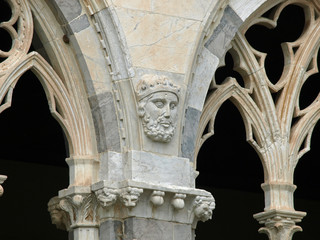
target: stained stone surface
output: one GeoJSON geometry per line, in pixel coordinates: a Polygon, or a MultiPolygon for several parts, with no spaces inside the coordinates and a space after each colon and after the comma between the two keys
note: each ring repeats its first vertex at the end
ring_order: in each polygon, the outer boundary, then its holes
{"type": "Polygon", "coordinates": [[[155,220],[151,219],[144,219],[130,218],[124,221],[124,226],[125,232],[124,237],[125,235],[125,240],[137,239],[142,240],[173,240],[171,239],[178,240],[191,240],[192,238],[191,230],[190,226],[162,221],[155,220]]]}
{"type": "Polygon", "coordinates": [[[221,59],[224,56],[225,52],[229,46],[230,43],[238,29],[243,22],[240,18],[234,11],[232,8],[228,7],[225,10],[220,23],[214,31],[214,32],[206,43],[205,45],[209,50],[211,52],[216,56],[221,59]]]}

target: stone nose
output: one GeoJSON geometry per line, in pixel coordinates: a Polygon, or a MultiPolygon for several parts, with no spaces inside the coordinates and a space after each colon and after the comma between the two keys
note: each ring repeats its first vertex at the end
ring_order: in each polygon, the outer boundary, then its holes
{"type": "Polygon", "coordinates": [[[171,112],[170,105],[168,104],[166,104],[164,108],[164,117],[169,118],[171,114],[171,112]]]}

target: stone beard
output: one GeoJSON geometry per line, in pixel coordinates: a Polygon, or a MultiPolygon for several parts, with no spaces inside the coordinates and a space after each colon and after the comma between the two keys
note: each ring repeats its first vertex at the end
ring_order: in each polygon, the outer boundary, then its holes
{"type": "Polygon", "coordinates": [[[139,115],[142,119],[142,123],[144,131],[147,136],[154,141],[161,142],[170,142],[173,136],[175,131],[175,127],[177,111],[178,97],[174,93],[170,92],[163,91],[154,93],[142,99],[139,103],[139,115]]]}
{"type": "Polygon", "coordinates": [[[142,120],[143,130],[147,137],[154,141],[167,143],[170,142],[173,137],[175,131],[177,118],[177,106],[179,101],[180,89],[177,85],[174,85],[166,76],[152,75],[148,74],[141,77],[136,89],[138,101],[138,112],[139,116],[142,120]]]}

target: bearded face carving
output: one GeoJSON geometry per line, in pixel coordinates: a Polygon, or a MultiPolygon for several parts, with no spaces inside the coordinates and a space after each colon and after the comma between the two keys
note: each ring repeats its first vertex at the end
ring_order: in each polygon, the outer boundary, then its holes
{"type": "Polygon", "coordinates": [[[154,141],[161,142],[170,142],[174,134],[176,125],[177,110],[177,106],[179,102],[179,95],[180,91],[179,87],[175,85],[164,76],[144,75],[140,81],[137,87],[137,94],[139,102],[139,108],[138,106],[139,115],[142,120],[143,129],[146,136],[154,141]]]}

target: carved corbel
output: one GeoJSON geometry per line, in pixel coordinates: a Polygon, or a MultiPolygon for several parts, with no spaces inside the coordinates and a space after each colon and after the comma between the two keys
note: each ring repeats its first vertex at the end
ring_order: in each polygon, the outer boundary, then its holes
{"type": "Polygon", "coordinates": [[[164,202],[164,200],[165,192],[159,191],[153,191],[152,195],[151,196],[150,200],[154,206],[161,206],[164,202]]]}
{"type": "Polygon", "coordinates": [[[122,190],[120,195],[120,199],[123,204],[127,207],[132,208],[130,207],[135,207],[139,199],[141,193],[143,193],[143,189],[137,188],[128,187],[123,189],[122,190]]]}
{"type": "MultiPolygon", "coordinates": [[[[2,184],[7,178],[8,177],[4,175],[0,175],[0,184],[2,184]]],[[[3,195],[4,191],[3,187],[0,185],[0,197],[3,195]]]]}
{"type": "Polygon", "coordinates": [[[73,228],[79,226],[95,226],[97,225],[96,220],[96,213],[97,203],[93,194],[85,194],[81,193],[83,194],[75,194],[71,196],[67,196],[61,199],[59,205],[61,209],[68,213],[71,224],[71,228],[73,228]]]}
{"type": "Polygon", "coordinates": [[[184,208],[185,204],[184,199],[186,198],[186,194],[175,194],[173,198],[171,203],[175,209],[180,210],[184,208]]]}
{"type": "Polygon", "coordinates": [[[204,222],[212,218],[212,213],[215,208],[215,201],[213,197],[211,197],[197,196],[194,203],[194,213],[196,218],[201,221],[204,222]]]}
{"type": "Polygon", "coordinates": [[[52,224],[56,225],[57,228],[61,230],[65,230],[69,231],[70,229],[70,225],[71,225],[69,216],[68,215],[60,206],[60,198],[56,196],[56,197],[51,198],[48,203],[48,210],[50,213],[52,224]]]}
{"type": "Polygon", "coordinates": [[[96,197],[100,204],[103,208],[107,208],[115,204],[116,201],[118,196],[118,191],[114,189],[107,188],[103,188],[96,191],[95,192],[96,197]]]}

